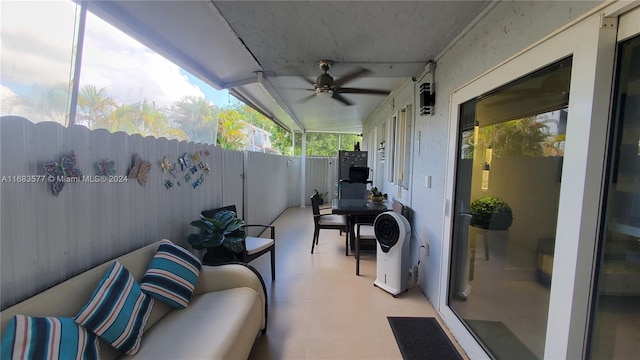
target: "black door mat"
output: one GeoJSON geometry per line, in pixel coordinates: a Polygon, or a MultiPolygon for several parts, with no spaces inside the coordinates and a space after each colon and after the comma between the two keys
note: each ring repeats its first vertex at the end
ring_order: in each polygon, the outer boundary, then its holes
{"type": "Polygon", "coordinates": [[[435,318],[431,317],[387,317],[404,360],[428,360],[432,359],[437,360],[462,360],[462,358],[435,318]]]}

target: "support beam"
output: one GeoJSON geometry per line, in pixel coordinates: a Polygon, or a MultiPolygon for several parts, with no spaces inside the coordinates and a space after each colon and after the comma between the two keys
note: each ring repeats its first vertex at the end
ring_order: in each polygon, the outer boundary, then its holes
{"type": "MultiPolygon", "coordinates": [[[[306,135],[306,131],[301,134],[302,138],[302,146],[301,161],[301,165],[300,176],[301,180],[300,207],[305,207],[306,205],[306,148],[307,142],[306,135]]],[[[295,146],[294,149],[295,152],[295,146]]]]}

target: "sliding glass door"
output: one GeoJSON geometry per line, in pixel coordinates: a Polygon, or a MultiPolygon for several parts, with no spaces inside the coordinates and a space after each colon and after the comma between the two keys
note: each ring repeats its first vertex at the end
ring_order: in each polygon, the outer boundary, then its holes
{"type": "Polygon", "coordinates": [[[592,326],[589,345],[589,359],[629,359],[638,357],[638,342],[640,338],[640,35],[620,44],[618,48],[618,66],[616,83],[614,93],[613,118],[608,165],[607,184],[603,205],[603,220],[596,273],[595,290],[592,314],[592,326]]]}
{"type": "Polygon", "coordinates": [[[498,359],[535,359],[543,357],[549,304],[550,284],[553,274],[553,262],[566,128],[572,59],[568,57],[504,86],[461,104],[459,111],[459,132],[454,203],[454,217],[448,305],[489,354],[498,359]]]}

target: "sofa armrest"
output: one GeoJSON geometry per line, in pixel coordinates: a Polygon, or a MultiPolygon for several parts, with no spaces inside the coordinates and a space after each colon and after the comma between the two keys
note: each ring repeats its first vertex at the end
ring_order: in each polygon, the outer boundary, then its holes
{"type": "Polygon", "coordinates": [[[249,265],[244,263],[231,263],[233,264],[213,265],[203,265],[193,294],[194,296],[199,294],[241,287],[247,287],[256,291],[260,298],[264,310],[262,324],[262,332],[265,333],[267,324],[268,314],[268,305],[265,285],[263,279],[256,269],[249,265]]]}

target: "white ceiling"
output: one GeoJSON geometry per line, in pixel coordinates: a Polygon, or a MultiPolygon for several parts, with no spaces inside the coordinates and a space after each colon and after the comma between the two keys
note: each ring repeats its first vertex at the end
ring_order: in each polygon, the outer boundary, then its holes
{"type": "Polygon", "coordinates": [[[310,82],[323,72],[318,67],[318,60],[329,59],[336,63],[329,72],[337,80],[343,75],[362,67],[372,71],[368,76],[346,83],[345,87],[391,90],[405,78],[419,75],[427,63],[445,49],[489,4],[487,0],[464,1],[305,1],[119,1],[90,1],[88,9],[218,89],[225,88],[290,130],[313,132],[341,132],[360,133],[363,123],[387,97],[379,95],[343,94],[353,105],[347,106],[333,99],[319,96],[301,102],[312,93],[310,82]]]}

